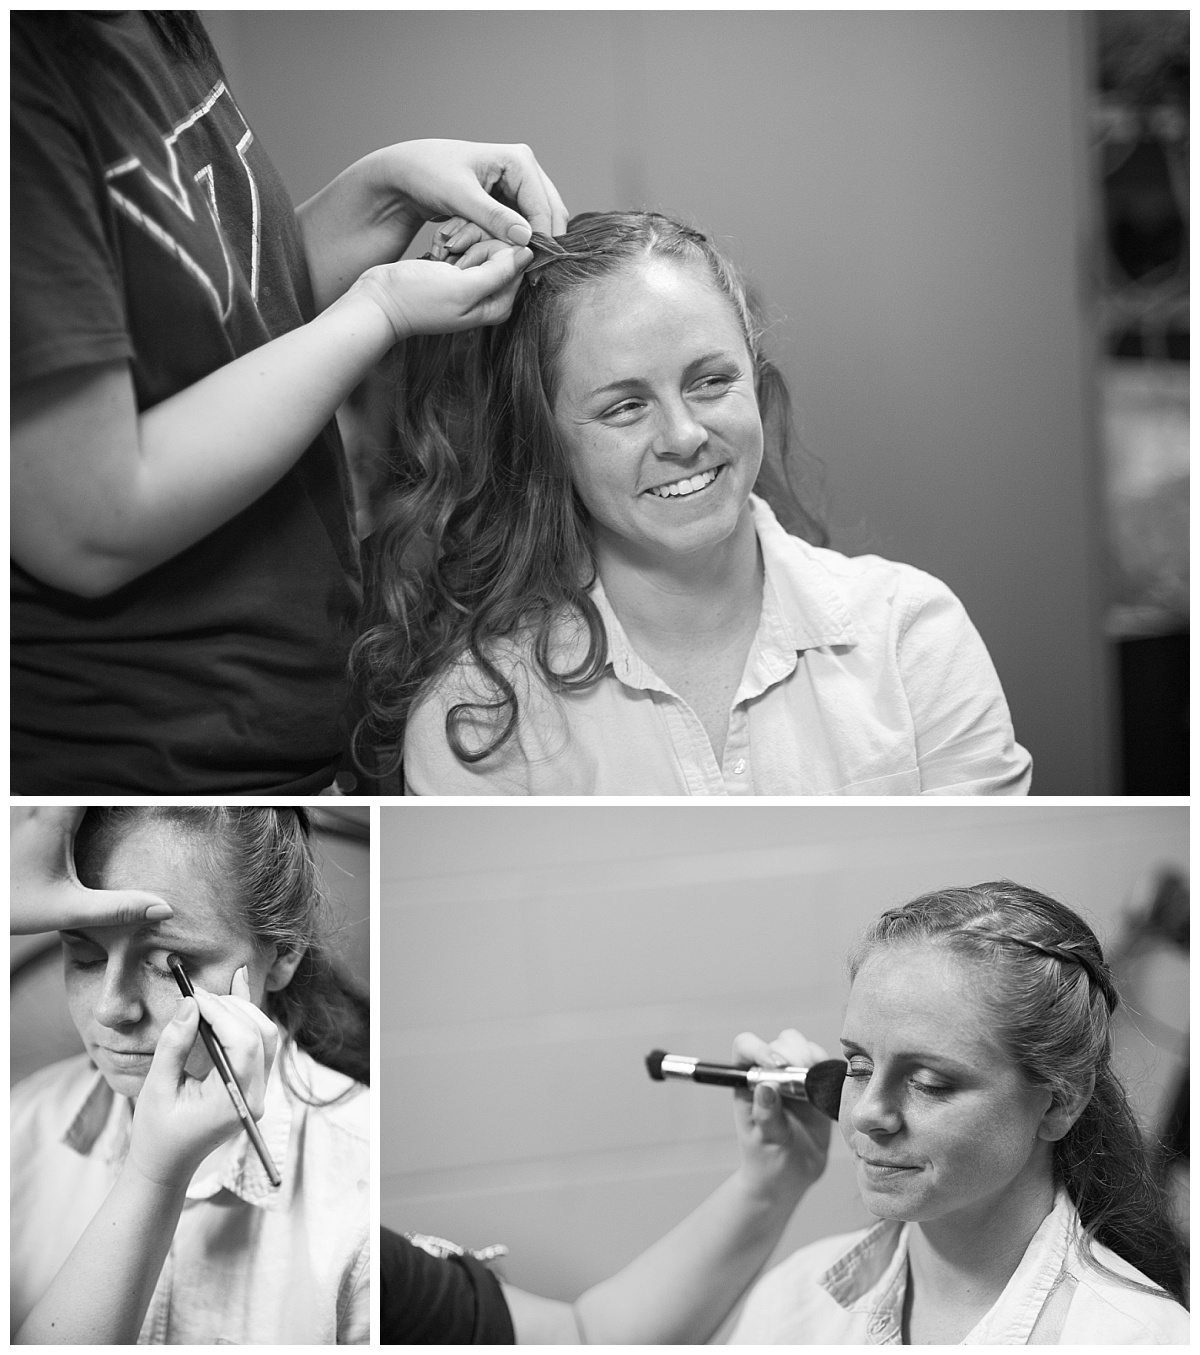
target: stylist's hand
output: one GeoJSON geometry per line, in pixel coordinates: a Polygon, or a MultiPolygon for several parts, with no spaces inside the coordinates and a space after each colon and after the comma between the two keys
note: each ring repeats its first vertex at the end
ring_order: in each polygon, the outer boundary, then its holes
{"type": "Polygon", "coordinates": [[[491,240],[478,244],[455,264],[426,260],[410,260],[376,266],[364,273],[347,294],[348,299],[365,296],[371,299],[388,319],[396,342],[418,334],[441,334],[501,323],[510,314],[524,268],[533,260],[532,251],[491,240]]]}
{"type": "Polygon", "coordinates": [[[196,986],[196,998],[181,999],[173,1019],[164,1027],[136,1105],[127,1164],[151,1182],[167,1187],[184,1186],[207,1155],[242,1127],[219,1071],[210,1064],[208,1074],[199,1080],[185,1071],[193,1049],[204,1050],[198,1034],[201,1013],[210,1023],[223,1046],[255,1120],[263,1115],[267,1080],[278,1046],[278,1031],[271,1019],[250,1000],[247,972],[243,966],[233,977],[230,996],[218,996],[196,986]]]}
{"type": "Polygon", "coordinates": [[[163,920],[172,916],[172,908],[156,895],[138,890],[94,890],[83,887],[76,874],[73,852],[74,837],[85,812],[83,807],[40,807],[10,809],[10,932],[26,933],[163,920]]]}
{"type": "MultiPolygon", "coordinates": [[[[735,1092],[735,1121],[743,1159],[741,1170],[753,1188],[771,1196],[789,1190],[800,1194],[813,1184],[824,1170],[833,1123],[808,1103],[781,1098],[775,1088],[761,1084],[752,1091],[738,1088],[735,1092]]],[[[798,1031],[789,1028],[769,1043],[748,1032],[736,1037],[732,1056],[738,1066],[782,1067],[787,1065],[808,1067],[828,1057],[823,1049],[804,1038],[798,1031]]]]}
{"type": "Polygon", "coordinates": [[[493,239],[520,245],[527,244],[532,230],[554,236],[564,232],[569,214],[559,194],[528,146],[487,144],[429,138],[401,143],[376,151],[371,158],[377,181],[395,192],[395,210],[405,214],[416,225],[457,216],[474,223],[493,239]]]}

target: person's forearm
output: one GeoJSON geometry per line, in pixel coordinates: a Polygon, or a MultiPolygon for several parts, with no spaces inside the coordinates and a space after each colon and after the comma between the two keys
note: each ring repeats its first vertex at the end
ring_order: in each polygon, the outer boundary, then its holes
{"type": "MultiPolygon", "coordinates": [[[[147,1180],[125,1165],[104,1202],[46,1291],[13,1337],[15,1344],[135,1344],[185,1201],[186,1183],[169,1188],[147,1180]]],[[[46,1227],[55,1227],[55,1220],[47,1218],[46,1227]]]]}
{"type": "Polygon", "coordinates": [[[169,559],[233,518],[271,488],[297,461],[351,390],[395,340],[387,319],[368,300],[354,296],[301,327],[220,368],[193,385],[139,415],[136,454],[109,482],[108,513],[94,516],[88,543],[95,567],[109,588],[122,585],[169,559]]]}
{"type": "Polygon", "coordinates": [[[318,312],[342,296],[357,278],[370,267],[400,259],[422,224],[405,210],[398,194],[385,192],[375,168],[380,152],[375,152],[354,163],[295,211],[318,312]]]}
{"type": "Polygon", "coordinates": [[[581,1331],[590,1344],[654,1344],[701,1343],[711,1337],[770,1256],[804,1190],[795,1184],[767,1194],[750,1189],[740,1171],[726,1181],[680,1224],[616,1275],[585,1292],[574,1304],[581,1331]]]}

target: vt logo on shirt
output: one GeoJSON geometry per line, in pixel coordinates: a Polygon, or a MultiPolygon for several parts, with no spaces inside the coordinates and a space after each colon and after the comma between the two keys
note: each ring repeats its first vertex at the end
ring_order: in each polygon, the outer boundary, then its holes
{"type": "Polygon", "coordinates": [[[230,319],[240,289],[257,306],[261,239],[261,209],[259,188],[249,154],[255,138],[222,81],[161,139],[160,145],[128,156],[107,167],[104,178],[112,206],[174,260],[202,290],[223,324],[230,319]]]}

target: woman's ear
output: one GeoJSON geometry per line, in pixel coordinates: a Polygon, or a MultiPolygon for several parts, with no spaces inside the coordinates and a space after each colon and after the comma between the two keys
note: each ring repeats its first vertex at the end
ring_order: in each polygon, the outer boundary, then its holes
{"type": "Polygon", "coordinates": [[[1093,1071],[1085,1082],[1064,1098],[1056,1095],[1038,1127],[1037,1138],[1055,1143],[1063,1138],[1082,1114],[1093,1094],[1095,1085],[1095,1074],[1093,1071]]]}
{"type": "Polygon", "coordinates": [[[277,947],[275,957],[268,969],[265,979],[265,991],[270,992],[283,990],[289,985],[304,953],[304,949],[280,950],[277,947]]]}

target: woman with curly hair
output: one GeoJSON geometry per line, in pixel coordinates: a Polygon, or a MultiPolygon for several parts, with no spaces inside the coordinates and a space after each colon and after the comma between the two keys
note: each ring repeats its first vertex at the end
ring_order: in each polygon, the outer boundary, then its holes
{"type": "MultiPolygon", "coordinates": [[[[398,446],[377,527],[367,629],[354,652],[363,708],[355,745],[362,764],[393,777],[402,759],[408,790],[436,794],[1022,794],[1028,786],[1029,757],[1015,742],[1000,684],[980,637],[948,588],[917,569],[868,556],[850,559],[828,549],[817,517],[797,500],[788,390],[762,345],[763,319],[737,272],[702,234],[654,212],[614,212],[577,215],[559,238],[533,237],[534,256],[508,322],[489,332],[407,342],[398,359],[398,446]]],[[[484,245],[469,228],[452,244],[467,264],[484,245]]]]}

